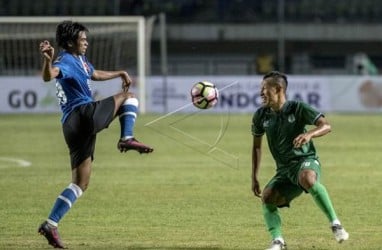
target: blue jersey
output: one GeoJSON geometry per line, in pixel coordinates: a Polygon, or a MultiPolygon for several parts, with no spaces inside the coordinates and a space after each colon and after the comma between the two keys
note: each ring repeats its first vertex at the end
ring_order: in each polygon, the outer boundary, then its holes
{"type": "Polygon", "coordinates": [[[93,74],[94,68],[83,55],[75,56],[65,51],[62,51],[54,62],[52,67],[57,67],[60,69],[60,73],[56,78],[56,93],[63,115],[61,121],[64,122],[69,115],[77,106],[88,103],[93,101],[90,84],[91,75],[93,74]]]}

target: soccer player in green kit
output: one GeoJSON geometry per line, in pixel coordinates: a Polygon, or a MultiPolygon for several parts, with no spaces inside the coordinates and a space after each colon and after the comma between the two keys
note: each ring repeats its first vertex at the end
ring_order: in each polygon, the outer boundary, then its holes
{"type": "Polygon", "coordinates": [[[331,229],[336,240],[340,243],[348,239],[349,235],[342,226],[336,214],[326,188],[320,182],[321,169],[312,138],[323,136],[331,131],[331,127],[324,115],[303,102],[286,100],[286,91],[288,84],[286,75],[276,71],[272,71],[264,76],[261,85],[262,106],[255,112],[252,122],[253,145],[252,150],[252,190],[255,196],[261,197],[263,214],[267,228],[272,238],[271,246],[266,250],[277,250],[286,249],[286,244],[283,238],[281,228],[281,219],[277,208],[288,206],[291,201],[303,192],[310,193],[317,205],[323,212],[329,220],[331,229]],[[268,183],[262,192],[258,178],[261,155],[261,149],[262,137],[265,133],[266,135],[270,151],[276,163],[276,174],[268,183]],[[305,129],[307,125],[315,125],[309,130],[305,129]]]}

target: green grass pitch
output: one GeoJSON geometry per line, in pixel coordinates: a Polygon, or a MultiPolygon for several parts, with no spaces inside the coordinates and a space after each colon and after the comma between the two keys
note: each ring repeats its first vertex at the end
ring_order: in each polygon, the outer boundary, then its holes
{"type": "MultiPolygon", "coordinates": [[[[175,115],[164,117],[157,115],[143,115],[138,118],[135,131],[136,138],[156,148],[152,155],[140,155],[135,152],[119,153],[116,148],[119,131],[118,121],[114,121],[110,128],[100,133],[98,137],[91,181],[89,188],[60,223],[60,232],[65,245],[73,249],[264,249],[269,245],[270,239],[265,229],[259,200],[251,194],[251,115],[223,114],[206,115],[200,112],[192,115],[175,115]]],[[[326,185],[341,221],[350,234],[350,240],[342,244],[336,243],[329,229],[329,223],[309,195],[303,195],[294,201],[291,208],[281,210],[284,235],[290,249],[344,249],[361,250],[382,249],[382,208],[381,195],[382,171],[382,115],[351,115],[327,114],[332,126],[332,133],[324,137],[314,139],[323,167],[322,182],[326,185]]],[[[0,249],[50,249],[45,239],[37,234],[37,227],[47,216],[57,196],[70,182],[69,158],[62,134],[59,115],[0,115],[0,249]],[[24,160],[33,164],[27,168],[12,160],[24,160]]],[[[264,143],[262,168],[260,173],[263,186],[274,172],[274,164],[264,143]]]]}

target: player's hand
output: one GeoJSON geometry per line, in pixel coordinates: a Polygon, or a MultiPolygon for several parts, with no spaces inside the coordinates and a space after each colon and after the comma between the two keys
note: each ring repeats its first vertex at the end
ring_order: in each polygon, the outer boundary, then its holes
{"type": "Polygon", "coordinates": [[[253,179],[252,182],[252,190],[254,194],[256,197],[260,197],[261,199],[261,195],[262,191],[261,190],[259,181],[255,179],[253,179]]]}
{"type": "Polygon", "coordinates": [[[304,144],[308,143],[310,141],[311,137],[309,134],[310,133],[304,133],[299,135],[294,139],[293,144],[295,148],[299,148],[304,144]]]}
{"type": "Polygon", "coordinates": [[[124,92],[128,92],[130,86],[132,82],[132,81],[128,74],[126,73],[128,72],[124,72],[121,74],[122,82],[122,88],[124,92]]]}
{"type": "Polygon", "coordinates": [[[44,57],[46,59],[51,61],[53,59],[54,53],[54,48],[50,45],[49,41],[45,40],[46,41],[41,42],[39,48],[40,48],[40,52],[44,57]]]}

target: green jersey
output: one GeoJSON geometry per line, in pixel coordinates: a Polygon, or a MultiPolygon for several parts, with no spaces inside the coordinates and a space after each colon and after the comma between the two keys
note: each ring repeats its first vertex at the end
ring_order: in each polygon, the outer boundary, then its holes
{"type": "Polygon", "coordinates": [[[268,107],[261,107],[254,113],[252,121],[252,134],[255,136],[262,136],[265,132],[267,139],[268,145],[271,153],[276,162],[278,168],[282,168],[287,166],[293,162],[298,161],[303,158],[312,157],[316,157],[316,151],[313,142],[310,141],[299,148],[294,148],[293,141],[299,134],[306,132],[306,125],[314,125],[319,117],[324,115],[305,103],[297,101],[287,101],[279,112],[275,112],[268,107]]]}

